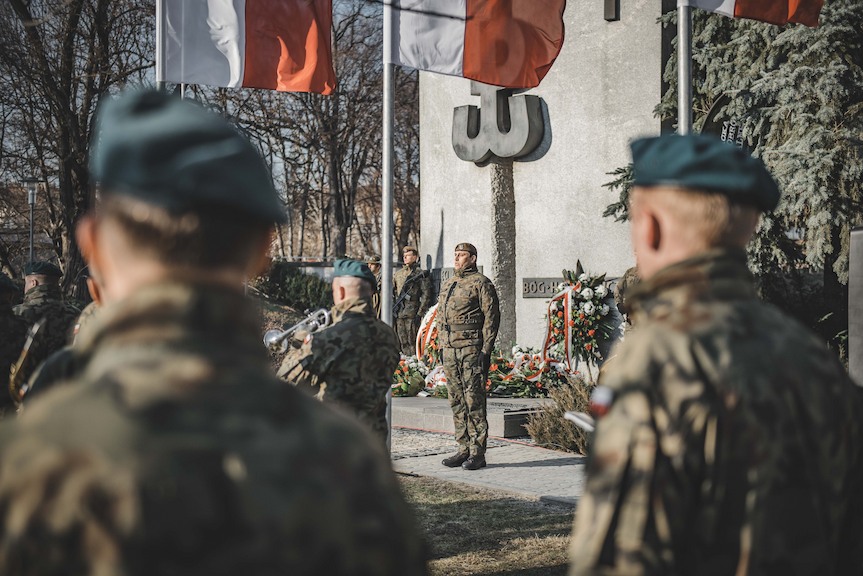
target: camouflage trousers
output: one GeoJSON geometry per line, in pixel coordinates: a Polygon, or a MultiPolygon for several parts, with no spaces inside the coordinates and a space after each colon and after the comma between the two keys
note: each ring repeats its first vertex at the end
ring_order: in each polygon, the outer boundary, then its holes
{"type": "Polygon", "coordinates": [[[484,455],[487,446],[488,430],[485,383],[486,375],[482,373],[477,365],[477,359],[480,349],[475,347],[466,347],[462,348],[443,348],[443,366],[447,381],[447,388],[455,426],[455,438],[459,445],[459,452],[468,452],[472,455],[484,455]]]}
{"type": "Polygon", "coordinates": [[[403,318],[395,318],[395,329],[398,337],[400,350],[403,355],[411,356],[416,354],[416,338],[419,327],[420,319],[415,317],[407,317],[403,318]]]}

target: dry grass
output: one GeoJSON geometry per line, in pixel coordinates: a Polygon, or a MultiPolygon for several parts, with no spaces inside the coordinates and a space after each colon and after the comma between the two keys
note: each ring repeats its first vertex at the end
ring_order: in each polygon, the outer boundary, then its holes
{"type": "Polygon", "coordinates": [[[400,476],[402,486],[409,501],[413,506],[431,549],[430,573],[435,576],[452,575],[541,576],[565,575],[567,571],[567,547],[574,509],[566,505],[545,503],[435,479],[400,476]]]}
{"type": "Polygon", "coordinates": [[[563,418],[564,412],[569,411],[588,412],[592,386],[579,379],[572,379],[565,385],[557,386],[549,389],[549,396],[554,402],[540,411],[530,416],[525,427],[533,440],[539,445],[550,449],[561,450],[582,454],[586,454],[587,438],[585,432],[570,422],[563,418]]]}

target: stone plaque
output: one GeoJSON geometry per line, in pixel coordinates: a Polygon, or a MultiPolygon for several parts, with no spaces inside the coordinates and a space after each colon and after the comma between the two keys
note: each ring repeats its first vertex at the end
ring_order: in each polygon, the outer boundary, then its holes
{"type": "Polygon", "coordinates": [[[522,298],[542,298],[549,299],[559,291],[559,285],[563,282],[563,278],[523,278],[522,283],[523,288],[522,293],[522,298]]]}

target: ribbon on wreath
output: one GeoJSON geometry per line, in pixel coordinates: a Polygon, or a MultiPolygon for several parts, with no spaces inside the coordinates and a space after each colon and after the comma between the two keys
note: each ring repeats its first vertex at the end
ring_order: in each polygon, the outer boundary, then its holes
{"type": "Polygon", "coordinates": [[[536,371],[523,374],[524,379],[530,382],[535,382],[539,380],[543,372],[544,362],[541,354],[532,354],[528,352],[514,353],[513,360],[513,368],[509,374],[503,377],[503,380],[508,381],[512,379],[521,372],[521,368],[527,363],[529,369],[532,362],[536,371]]]}
{"type": "Polygon", "coordinates": [[[432,370],[428,374],[425,379],[426,388],[434,388],[440,386],[446,386],[446,376],[442,365],[438,365],[432,370]]]}
{"type": "Polygon", "coordinates": [[[582,284],[579,282],[574,285],[568,285],[549,300],[547,316],[548,320],[546,337],[542,349],[542,361],[549,365],[562,362],[566,371],[573,371],[572,330],[572,311],[574,304],[573,299],[578,295],[582,284]],[[563,333],[564,357],[562,361],[557,361],[549,356],[550,349],[555,343],[553,318],[557,316],[559,306],[563,307],[563,333]]]}
{"type": "Polygon", "coordinates": [[[418,359],[424,358],[425,352],[428,347],[434,340],[437,336],[438,330],[435,322],[438,305],[436,304],[429,309],[423,317],[416,337],[415,348],[418,359]]]}

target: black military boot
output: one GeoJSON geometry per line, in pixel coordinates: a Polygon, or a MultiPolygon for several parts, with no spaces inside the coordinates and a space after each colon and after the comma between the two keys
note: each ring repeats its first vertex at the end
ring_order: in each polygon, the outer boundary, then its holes
{"type": "Polygon", "coordinates": [[[457,467],[462,465],[465,461],[469,459],[469,453],[465,452],[460,452],[456,454],[446,458],[442,460],[442,465],[449,467],[457,467]]]}
{"type": "Polygon", "coordinates": [[[477,470],[481,468],[486,467],[486,461],[484,455],[474,455],[466,459],[462,464],[462,468],[466,470],[477,470]]]}

